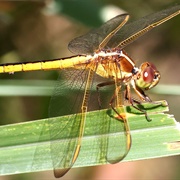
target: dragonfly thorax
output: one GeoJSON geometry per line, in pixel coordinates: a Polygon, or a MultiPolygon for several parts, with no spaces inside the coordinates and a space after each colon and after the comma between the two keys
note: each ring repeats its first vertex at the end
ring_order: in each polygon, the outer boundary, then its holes
{"type": "Polygon", "coordinates": [[[114,49],[110,51],[109,50],[96,52],[92,58],[91,62],[89,67],[95,71],[96,71],[97,74],[105,78],[120,79],[124,79],[128,78],[132,76],[132,72],[135,66],[135,64],[133,60],[122,50],[116,49],[114,49]]]}

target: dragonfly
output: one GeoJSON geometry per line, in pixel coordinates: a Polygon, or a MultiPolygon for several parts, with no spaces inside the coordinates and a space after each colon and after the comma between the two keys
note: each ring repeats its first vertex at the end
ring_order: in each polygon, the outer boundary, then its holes
{"type": "MultiPolygon", "coordinates": [[[[42,61],[0,65],[0,73],[11,73],[23,71],[52,70],[61,70],[60,78],[56,86],[52,97],[50,103],[49,113],[50,117],[66,115],[69,117],[67,123],[61,127],[57,127],[59,132],[58,135],[54,134],[53,125],[50,131],[51,137],[58,137],[65,133],[67,138],[62,147],[57,148],[53,142],[51,144],[52,154],[52,158],[55,178],[61,177],[69,171],[77,160],[81,147],[85,128],[85,124],[89,111],[110,108],[114,113],[114,117],[105,115],[103,119],[108,119],[109,125],[104,125],[104,133],[107,135],[112,124],[116,121],[116,125],[117,131],[122,125],[124,132],[122,138],[117,141],[118,152],[113,156],[110,150],[111,139],[107,137],[105,145],[103,147],[105,153],[101,155],[104,160],[110,163],[116,163],[125,158],[129,151],[132,143],[130,129],[125,111],[123,109],[125,99],[135,108],[144,114],[147,120],[151,120],[145,110],[134,105],[144,102],[153,102],[144,92],[150,89],[157,85],[160,79],[160,73],[152,63],[148,62],[141,63],[139,69],[131,57],[125,52],[124,48],[155,27],[180,14],[180,5],[176,5],[166,9],[146,16],[132,22],[128,22],[129,18],[128,13],[121,14],[111,19],[98,28],[91,31],[86,34],[71,40],[68,46],[69,50],[77,55],[69,57],[42,61]],[[134,99],[131,94],[131,90],[134,90],[139,99],[134,99]],[[101,96],[106,89],[109,93],[101,96]],[[62,83],[61,79],[62,77],[66,78],[62,83]],[[62,148],[62,153],[59,153],[59,148],[62,148]],[[67,103],[70,99],[71,103],[67,103]]],[[[96,130],[102,132],[97,126],[96,130]]],[[[50,120],[49,124],[54,123],[50,120]]]]}

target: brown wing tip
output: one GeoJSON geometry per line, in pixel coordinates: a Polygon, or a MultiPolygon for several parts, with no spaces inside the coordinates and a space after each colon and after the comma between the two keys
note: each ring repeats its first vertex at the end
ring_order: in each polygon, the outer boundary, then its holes
{"type": "Polygon", "coordinates": [[[68,168],[64,169],[54,169],[54,174],[55,178],[60,178],[66,174],[70,169],[71,168],[68,168]]]}

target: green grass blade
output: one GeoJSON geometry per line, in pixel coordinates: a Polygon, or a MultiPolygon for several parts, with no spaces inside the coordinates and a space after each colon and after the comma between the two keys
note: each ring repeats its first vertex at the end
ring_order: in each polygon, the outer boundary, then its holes
{"type": "MultiPolygon", "coordinates": [[[[1,139],[0,144],[0,175],[23,173],[27,172],[42,171],[53,169],[51,159],[50,143],[48,123],[49,119],[43,119],[45,120],[31,121],[33,122],[15,124],[3,126],[0,127],[0,135],[1,139]]],[[[147,122],[143,114],[142,114],[130,106],[126,107],[130,127],[132,136],[132,148],[124,161],[130,161],[160,157],[176,155],[180,154],[180,129],[179,125],[175,120],[172,115],[164,114],[164,112],[168,111],[168,106],[157,106],[157,104],[148,104],[146,103],[142,105],[147,111],[152,120],[151,122],[147,122]]],[[[99,134],[94,134],[94,128],[101,125],[100,124],[104,119],[97,121],[96,116],[101,117],[99,114],[105,114],[107,110],[89,112],[89,120],[87,117],[85,132],[81,150],[78,158],[74,166],[75,167],[82,167],[102,164],[98,161],[99,151],[99,142],[106,136],[99,134]]],[[[58,127],[62,125],[68,118],[66,116],[54,118],[57,124],[57,134],[58,132],[58,127]]],[[[123,132],[110,132],[107,136],[118,136],[123,132]]],[[[56,143],[60,144],[62,141],[66,141],[65,136],[56,143]]],[[[166,104],[165,100],[160,103],[166,104]]]]}

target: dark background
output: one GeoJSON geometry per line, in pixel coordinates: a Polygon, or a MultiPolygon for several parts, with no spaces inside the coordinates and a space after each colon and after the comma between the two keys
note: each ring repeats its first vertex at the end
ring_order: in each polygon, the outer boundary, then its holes
{"type": "MultiPolygon", "coordinates": [[[[16,1],[0,2],[0,63],[5,63],[22,62],[49,59],[64,57],[73,55],[67,49],[68,42],[75,37],[83,34],[93,27],[97,27],[103,23],[102,17],[105,18],[108,14],[112,14],[117,11],[117,15],[121,13],[121,9],[128,12],[131,16],[132,20],[163,9],[174,4],[178,1],[148,0],[144,1],[140,0],[135,1],[131,0],[126,1],[120,0],[58,0],[30,1],[16,1]],[[117,8],[113,12],[102,14],[104,8],[111,7],[117,8]]],[[[178,122],[180,118],[179,110],[180,98],[180,80],[179,76],[180,68],[180,15],[156,28],[126,48],[127,53],[140,65],[144,61],[149,61],[154,63],[161,73],[161,79],[158,87],[148,93],[153,100],[160,100],[165,99],[169,102],[170,113],[174,115],[178,122]],[[163,94],[166,89],[167,93],[163,94]],[[174,94],[175,89],[177,93],[174,94]]],[[[1,125],[33,120],[47,118],[48,116],[48,107],[50,95],[29,95],[33,92],[29,83],[34,82],[33,86],[36,86],[35,80],[43,80],[37,82],[43,85],[49,80],[55,81],[58,76],[58,71],[37,72],[15,73],[14,75],[2,74],[0,80],[1,85],[0,98],[0,123],[1,125]],[[25,92],[16,91],[15,87],[21,85],[27,87],[27,95],[23,95],[25,92]],[[6,83],[13,86],[6,87],[6,83]],[[9,90],[13,95],[8,95],[9,90]]],[[[151,160],[141,161],[94,167],[73,169],[63,178],[66,179],[155,179],[180,179],[179,166],[179,156],[151,160]]],[[[21,179],[54,179],[51,171],[45,172],[0,177],[0,179],[6,179],[10,180],[21,179]]]]}

